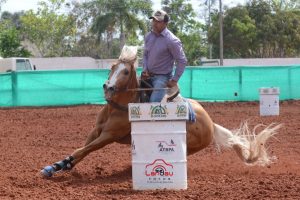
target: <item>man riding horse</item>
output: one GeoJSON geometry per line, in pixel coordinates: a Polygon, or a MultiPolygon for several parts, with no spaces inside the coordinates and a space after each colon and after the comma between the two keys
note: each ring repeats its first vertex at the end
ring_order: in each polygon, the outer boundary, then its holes
{"type": "Polygon", "coordinates": [[[145,40],[144,52],[143,61],[143,70],[141,76],[142,80],[150,82],[150,83],[154,89],[150,97],[150,102],[160,102],[165,94],[165,90],[159,88],[173,87],[177,86],[177,83],[184,71],[187,61],[186,57],[184,53],[180,39],[175,36],[167,27],[168,23],[170,19],[168,14],[162,10],[158,10],[148,19],[152,19],[151,25],[153,30],[146,35],[145,40]],[[174,75],[172,74],[175,60],[177,65],[174,75]]]}
{"type": "MultiPolygon", "coordinates": [[[[81,161],[90,153],[101,148],[113,142],[131,144],[131,126],[128,117],[128,103],[135,103],[139,102],[139,81],[136,74],[136,70],[134,66],[134,62],[137,57],[137,48],[125,46],[122,51],[118,63],[113,65],[107,81],[103,86],[105,97],[108,103],[103,106],[98,115],[95,128],[89,134],[83,147],[77,149],[69,156],[64,159],[42,169],[41,174],[46,177],[50,177],[57,172],[61,170],[70,170],[81,161]]],[[[265,145],[266,141],[274,135],[280,127],[280,125],[274,126],[272,124],[257,134],[249,130],[246,122],[241,128],[234,132],[214,123],[208,114],[198,102],[191,99],[186,100],[191,104],[192,108],[195,113],[195,123],[187,123],[186,127],[187,131],[187,154],[190,155],[195,153],[206,147],[214,141],[219,146],[233,149],[244,163],[254,165],[267,165],[271,163],[273,158],[269,156],[265,145]]]]}

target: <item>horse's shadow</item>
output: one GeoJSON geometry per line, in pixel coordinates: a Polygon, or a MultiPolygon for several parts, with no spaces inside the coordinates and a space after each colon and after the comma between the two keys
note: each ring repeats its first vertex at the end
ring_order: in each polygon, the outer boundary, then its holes
{"type": "Polygon", "coordinates": [[[120,171],[115,172],[111,174],[106,175],[106,174],[95,175],[91,175],[86,173],[82,174],[83,173],[79,173],[75,170],[70,172],[62,172],[67,174],[64,175],[62,174],[56,174],[58,175],[48,180],[50,180],[56,183],[66,183],[71,185],[75,187],[81,187],[89,185],[107,184],[119,182],[118,183],[129,181],[132,179],[132,168],[131,166],[127,166],[127,167],[120,171]]]}

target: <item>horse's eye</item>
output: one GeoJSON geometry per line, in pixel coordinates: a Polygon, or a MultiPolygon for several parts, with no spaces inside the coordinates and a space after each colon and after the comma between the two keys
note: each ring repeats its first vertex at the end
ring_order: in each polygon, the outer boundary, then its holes
{"type": "Polygon", "coordinates": [[[127,69],[125,69],[124,72],[125,75],[128,75],[129,74],[129,70],[127,69]]]}

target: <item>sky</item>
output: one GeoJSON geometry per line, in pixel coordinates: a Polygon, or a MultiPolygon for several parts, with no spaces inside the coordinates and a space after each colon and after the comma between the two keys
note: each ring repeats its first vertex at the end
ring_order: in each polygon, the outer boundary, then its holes
{"type": "MultiPolygon", "coordinates": [[[[38,6],[38,4],[37,3],[41,0],[7,0],[7,2],[6,3],[2,5],[2,11],[17,12],[17,11],[26,10],[24,11],[31,9],[36,10],[38,6]]],[[[222,1],[224,5],[233,6],[239,4],[237,3],[244,4],[245,2],[245,0],[222,0],[222,1]]],[[[161,0],[153,0],[154,4],[153,9],[155,10],[160,8],[160,4],[161,0]]],[[[204,0],[190,0],[190,3],[192,3],[192,5],[198,6],[200,3],[206,1],[204,0]]],[[[80,1],[85,1],[83,0],[77,0],[80,1]]]]}

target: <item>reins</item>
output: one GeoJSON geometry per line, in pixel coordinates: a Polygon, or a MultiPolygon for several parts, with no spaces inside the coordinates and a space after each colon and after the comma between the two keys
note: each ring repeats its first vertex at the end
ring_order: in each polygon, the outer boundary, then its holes
{"type": "MultiPolygon", "coordinates": [[[[139,82],[138,80],[137,88],[128,88],[129,86],[130,81],[132,81],[133,75],[134,72],[135,74],[135,70],[133,69],[131,69],[130,76],[126,85],[124,88],[115,88],[113,92],[113,93],[132,92],[152,91],[166,90],[165,91],[172,89],[170,88],[153,88],[152,85],[151,85],[142,79],[141,78],[139,82]],[[143,82],[148,88],[140,88],[141,82],[143,82]]],[[[127,112],[128,110],[128,106],[126,105],[121,105],[115,101],[106,99],[107,103],[113,107],[119,110],[127,112]]],[[[179,91],[177,91],[176,94],[173,95],[167,98],[168,103],[169,102],[173,100],[179,93],[179,91]]],[[[135,102],[138,102],[138,100],[140,97],[140,95],[136,95],[136,99],[132,100],[135,102]]],[[[123,61],[119,60],[119,64],[120,63],[123,61]]]]}
{"type": "Polygon", "coordinates": [[[134,89],[128,89],[125,91],[149,91],[164,90],[170,90],[170,88],[136,88],[134,89]]]}
{"type": "Polygon", "coordinates": [[[170,88],[153,88],[151,84],[150,84],[146,81],[142,79],[139,80],[141,86],[141,82],[143,82],[143,84],[145,84],[147,88],[140,88],[140,85],[138,88],[131,89],[127,89],[127,91],[150,91],[165,90],[170,90],[170,88]]]}

